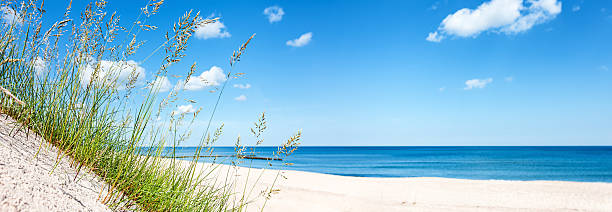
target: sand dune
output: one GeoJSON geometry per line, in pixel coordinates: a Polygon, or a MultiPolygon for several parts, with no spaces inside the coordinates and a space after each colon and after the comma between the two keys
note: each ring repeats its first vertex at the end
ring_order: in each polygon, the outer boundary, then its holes
{"type": "Polygon", "coordinates": [[[57,155],[57,149],[53,147],[48,147],[48,143],[35,134],[26,132],[18,127],[12,119],[0,113],[0,211],[111,211],[97,200],[101,184],[93,174],[81,172],[77,180],[73,179],[76,175],[75,169],[69,165],[69,158],[65,158],[60,161],[54,171],[50,174],[55,164],[57,155]],[[34,156],[42,141],[43,146],[36,158],[34,156]]]}

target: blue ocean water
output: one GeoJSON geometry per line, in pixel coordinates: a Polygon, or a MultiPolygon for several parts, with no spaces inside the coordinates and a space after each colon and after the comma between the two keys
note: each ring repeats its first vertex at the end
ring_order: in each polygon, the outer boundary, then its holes
{"type": "MultiPolygon", "coordinates": [[[[531,146],[513,147],[381,147],[300,147],[297,151],[282,162],[273,162],[271,167],[268,161],[258,160],[243,160],[240,165],[260,168],[277,168],[349,176],[372,177],[440,177],[468,179],[527,180],[547,180],[601,182],[612,182],[612,146],[581,146],[537,147],[531,146]],[[294,163],[290,166],[283,166],[283,163],[294,163]]],[[[255,151],[257,156],[271,156],[277,147],[257,147],[255,151]]],[[[234,151],[233,147],[216,147],[213,154],[220,155],[231,155],[234,151]]],[[[191,147],[176,148],[176,155],[193,155],[195,148],[191,147]]],[[[216,158],[217,162],[230,163],[229,158],[216,158]]],[[[211,162],[211,158],[201,160],[211,162]]]]}

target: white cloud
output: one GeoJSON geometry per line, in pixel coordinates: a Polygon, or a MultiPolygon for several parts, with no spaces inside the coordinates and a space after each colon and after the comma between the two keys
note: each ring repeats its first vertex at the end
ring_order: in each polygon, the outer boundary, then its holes
{"type": "Polygon", "coordinates": [[[533,0],[527,1],[532,3],[531,4],[526,11],[530,11],[526,15],[522,15],[514,22],[510,25],[503,28],[500,30],[508,34],[514,34],[526,31],[532,28],[535,24],[540,24],[555,18],[557,14],[561,13],[561,2],[557,2],[557,0],[541,0],[537,1],[533,0]]]}
{"type": "Polygon", "coordinates": [[[155,87],[159,87],[159,92],[165,92],[169,91],[172,87],[172,85],[167,76],[161,76],[160,77],[156,77],[156,79],[152,82],[150,84],[147,88],[155,87]]]}
{"type": "Polygon", "coordinates": [[[515,79],[511,76],[509,77],[505,77],[505,81],[507,82],[511,82],[515,79]]]}
{"type": "Polygon", "coordinates": [[[181,115],[190,113],[194,113],[196,110],[194,109],[192,104],[187,104],[189,105],[182,105],[178,106],[176,110],[172,111],[172,115],[181,115]]]}
{"type": "Polygon", "coordinates": [[[226,81],[227,79],[226,75],[221,68],[216,66],[212,66],[209,70],[205,71],[198,76],[192,76],[188,82],[184,83],[183,88],[186,90],[200,90],[206,87],[213,86],[217,86],[226,81]]]}
{"type": "Polygon", "coordinates": [[[608,66],[604,65],[602,65],[601,64],[600,69],[604,71],[608,71],[609,70],[608,66]]]}
{"type": "Polygon", "coordinates": [[[572,11],[575,12],[580,10],[581,9],[580,5],[575,5],[572,7],[572,11]]]}
{"type": "Polygon", "coordinates": [[[466,86],[464,89],[465,90],[470,90],[474,88],[478,88],[482,89],[483,88],[488,84],[492,82],[493,80],[492,78],[489,78],[485,79],[474,79],[468,80],[465,82],[466,86]]]}
{"type": "Polygon", "coordinates": [[[233,87],[235,88],[244,89],[248,89],[252,86],[251,85],[247,83],[248,84],[234,84],[233,87]]]}
{"type": "MultiPolygon", "coordinates": [[[[204,24],[196,28],[195,32],[195,36],[198,38],[202,39],[219,38],[223,38],[230,37],[231,35],[227,30],[226,26],[220,21],[218,20],[212,23],[204,24]]],[[[213,18],[214,14],[210,16],[209,15],[208,19],[213,18]]]]}
{"type": "Polygon", "coordinates": [[[446,87],[441,87],[438,89],[440,92],[444,92],[446,89],[446,87]]]}
{"type": "Polygon", "coordinates": [[[277,6],[270,6],[272,7],[265,8],[263,14],[267,16],[270,23],[281,21],[284,14],[285,14],[283,9],[277,6]]]}
{"type": "MultiPolygon", "coordinates": [[[[132,60],[126,61],[116,61],[100,60],[100,68],[97,73],[97,75],[93,82],[97,85],[101,85],[103,83],[111,84],[112,82],[119,89],[125,89],[125,84],[130,80],[132,76],[136,77],[136,83],[141,83],[145,76],[145,69],[136,62],[132,60]]],[[[87,86],[92,79],[97,64],[92,58],[86,63],[88,64],[84,70],[83,69],[79,77],[80,81],[83,86],[87,86]]]]}
{"type": "Polygon", "coordinates": [[[244,95],[240,95],[240,96],[234,98],[234,100],[239,101],[246,101],[247,99],[248,98],[244,95]]]}
{"type": "Polygon", "coordinates": [[[435,32],[429,34],[426,40],[434,42],[438,42],[446,36],[469,37],[475,37],[481,33],[487,31],[502,32],[508,34],[514,34],[527,31],[535,25],[540,24],[555,18],[561,11],[561,3],[556,0],[491,0],[480,5],[475,9],[463,8],[446,17],[435,32]]]}
{"type": "Polygon", "coordinates": [[[429,33],[427,38],[426,39],[427,41],[434,42],[439,42],[444,38],[440,35],[439,35],[437,31],[435,32],[429,33]]]}
{"type": "Polygon", "coordinates": [[[302,34],[299,38],[292,40],[287,41],[286,44],[286,45],[296,47],[301,47],[306,45],[311,41],[312,37],[312,32],[307,32],[309,33],[302,34]]]}
{"type": "Polygon", "coordinates": [[[34,70],[36,75],[40,77],[44,76],[47,73],[48,69],[48,63],[42,58],[37,56],[34,60],[33,64],[34,70]]]}
{"type": "Polygon", "coordinates": [[[23,24],[24,20],[21,16],[21,15],[16,12],[15,10],[10,7],[6,6],[2,6],[1,8],[0,6],[0,12],[2,12],[2,18],[6,25],[7,24],[13,24],[13,23],[20,26],[23,24]]]}

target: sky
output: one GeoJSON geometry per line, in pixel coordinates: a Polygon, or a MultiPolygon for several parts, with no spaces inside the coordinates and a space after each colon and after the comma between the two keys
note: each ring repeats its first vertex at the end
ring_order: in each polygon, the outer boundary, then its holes
{"type": "MultiPolygon", "coordinates": [[[[169,74],[184,75],[192,63],[197,63],[196,77],[208,80],[183,83],[184,98],[193,99],[196,103],[184,101],[176,104],[175,113],[191,113],[201,107],[202,112],[191,128],[195,137],[182,144],[195,145],[207,122],[217,94],[208,92],[226,81],[224,75],[230,71],[229,56],[255,32],[255,37],[232,73],[244,72],[244,77],[229,80],[212,125],[225,124],[224,134],[218,145],[232,145],[238,135],[247,138],[260,113],[265,111],[268,117],[268,130],[264,133],[265,145],[278,145],[298,130],[302,130],[302,146],[362,146],[395,145],[399,146],[516,145],[612,145],[612,2],[572,0],[360,1],[195,1],[166,1],[146,23],[159,27],[154,31],[146,31],[137,36],[146,42],[130,61],[145,76],[143,81],[151,81],[161,62],[161,54],[144,61],[148,54],[164,42],[164,34],[180,16],[189,10],[200,11],[201,17],[220,17],[219,22],[198,28],[182,62],[172,67],[169,74]]],[[[108,11],[117,11],[122,25],[131,25],[147,1],[112,1],[108,1],[108,11]]],[[[60,19],[66,5],[65,1],[46,1],[48,25],[60,19]]],[[[181,83],[181,79],[169,76],[159,81],[163,86],[161,97],[181,83]]],[[[75,18],[85,3],[75,0],[73,7],[75,18]]],[[[10,13],[2,9],[4,22],[11,19],[10,13]]]]}

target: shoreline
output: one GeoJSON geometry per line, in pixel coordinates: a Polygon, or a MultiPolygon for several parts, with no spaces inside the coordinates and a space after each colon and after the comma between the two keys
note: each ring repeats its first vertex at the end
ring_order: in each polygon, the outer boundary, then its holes
{"type": "MultiPolygon", "coordinates": [[[[524,146],[514,147],[426,147],[352,147],[301,147],[294,154],[280,162],[272,162],[275,169],[286,169],[347,176],[374,177],[435,177],[480,180],[507,180],[530,181],[538,180],[553,181],[598,182],[612,182],[612,147],[528,147],[524,146]],[[284,163],[293,163],[293,166],[283,166],[284,163]]],[[[258,146],[253,151],[259,156],[272,156],[276,148],[258,146]]],[[[233,155],[233,148],[215,146],[212,155],[233,155]]],[[[195,153],[194,149],[188,147],[176,150],[177,155],[191,155],[195,153]]],[[[251,166],[257,168],[268,168],[268,162],[264,160],[255,160],[251,166]]],[[[245,160],[241,166],[247,167],[251,164],[249,160],[245,160]]],[[[232,164],[225,160],[217,159],[217,163],[232,164]]],[[[212,159],[199,160],[213,163],[212,159]]]]}
{"type": "MultiPolygon", "coordinates": [[[[475,179],[455,177],[447,177],[425,176],[398,177],[393,176],[389,177],[381,176],[358,176],[337,174],[317,172],[315,171],[308,171],[289,169],[278,169],[273,167],[265,170],[274,171],[274,170],[309,173],[335,176],[344,177],[367,178],[382,179],[405,179],[422,178],[445,179],[467,180],[482,181],[510,181],[515,182],[513,181],[522,182],[564,182],[587,183],[601,183],[612,184],[612,181],[586,181],[564,180],[529,180],[507,179],[475,179]]],[[[242,168],[259,169],[263,168],[243,166],[237,166],[242,168]]],[[[218,163],[214,163],[219,165],[232,166],[228,164],[218,163]]],[[[189,160],[177,159],[177,161],[185,161],[189,162],[189,160]]],[[[213,164],[206,162],[197,162],[203,164],[213,164]]],[[[163,158],[166,159],[171,159],[169,158],[163,158]]]]}

